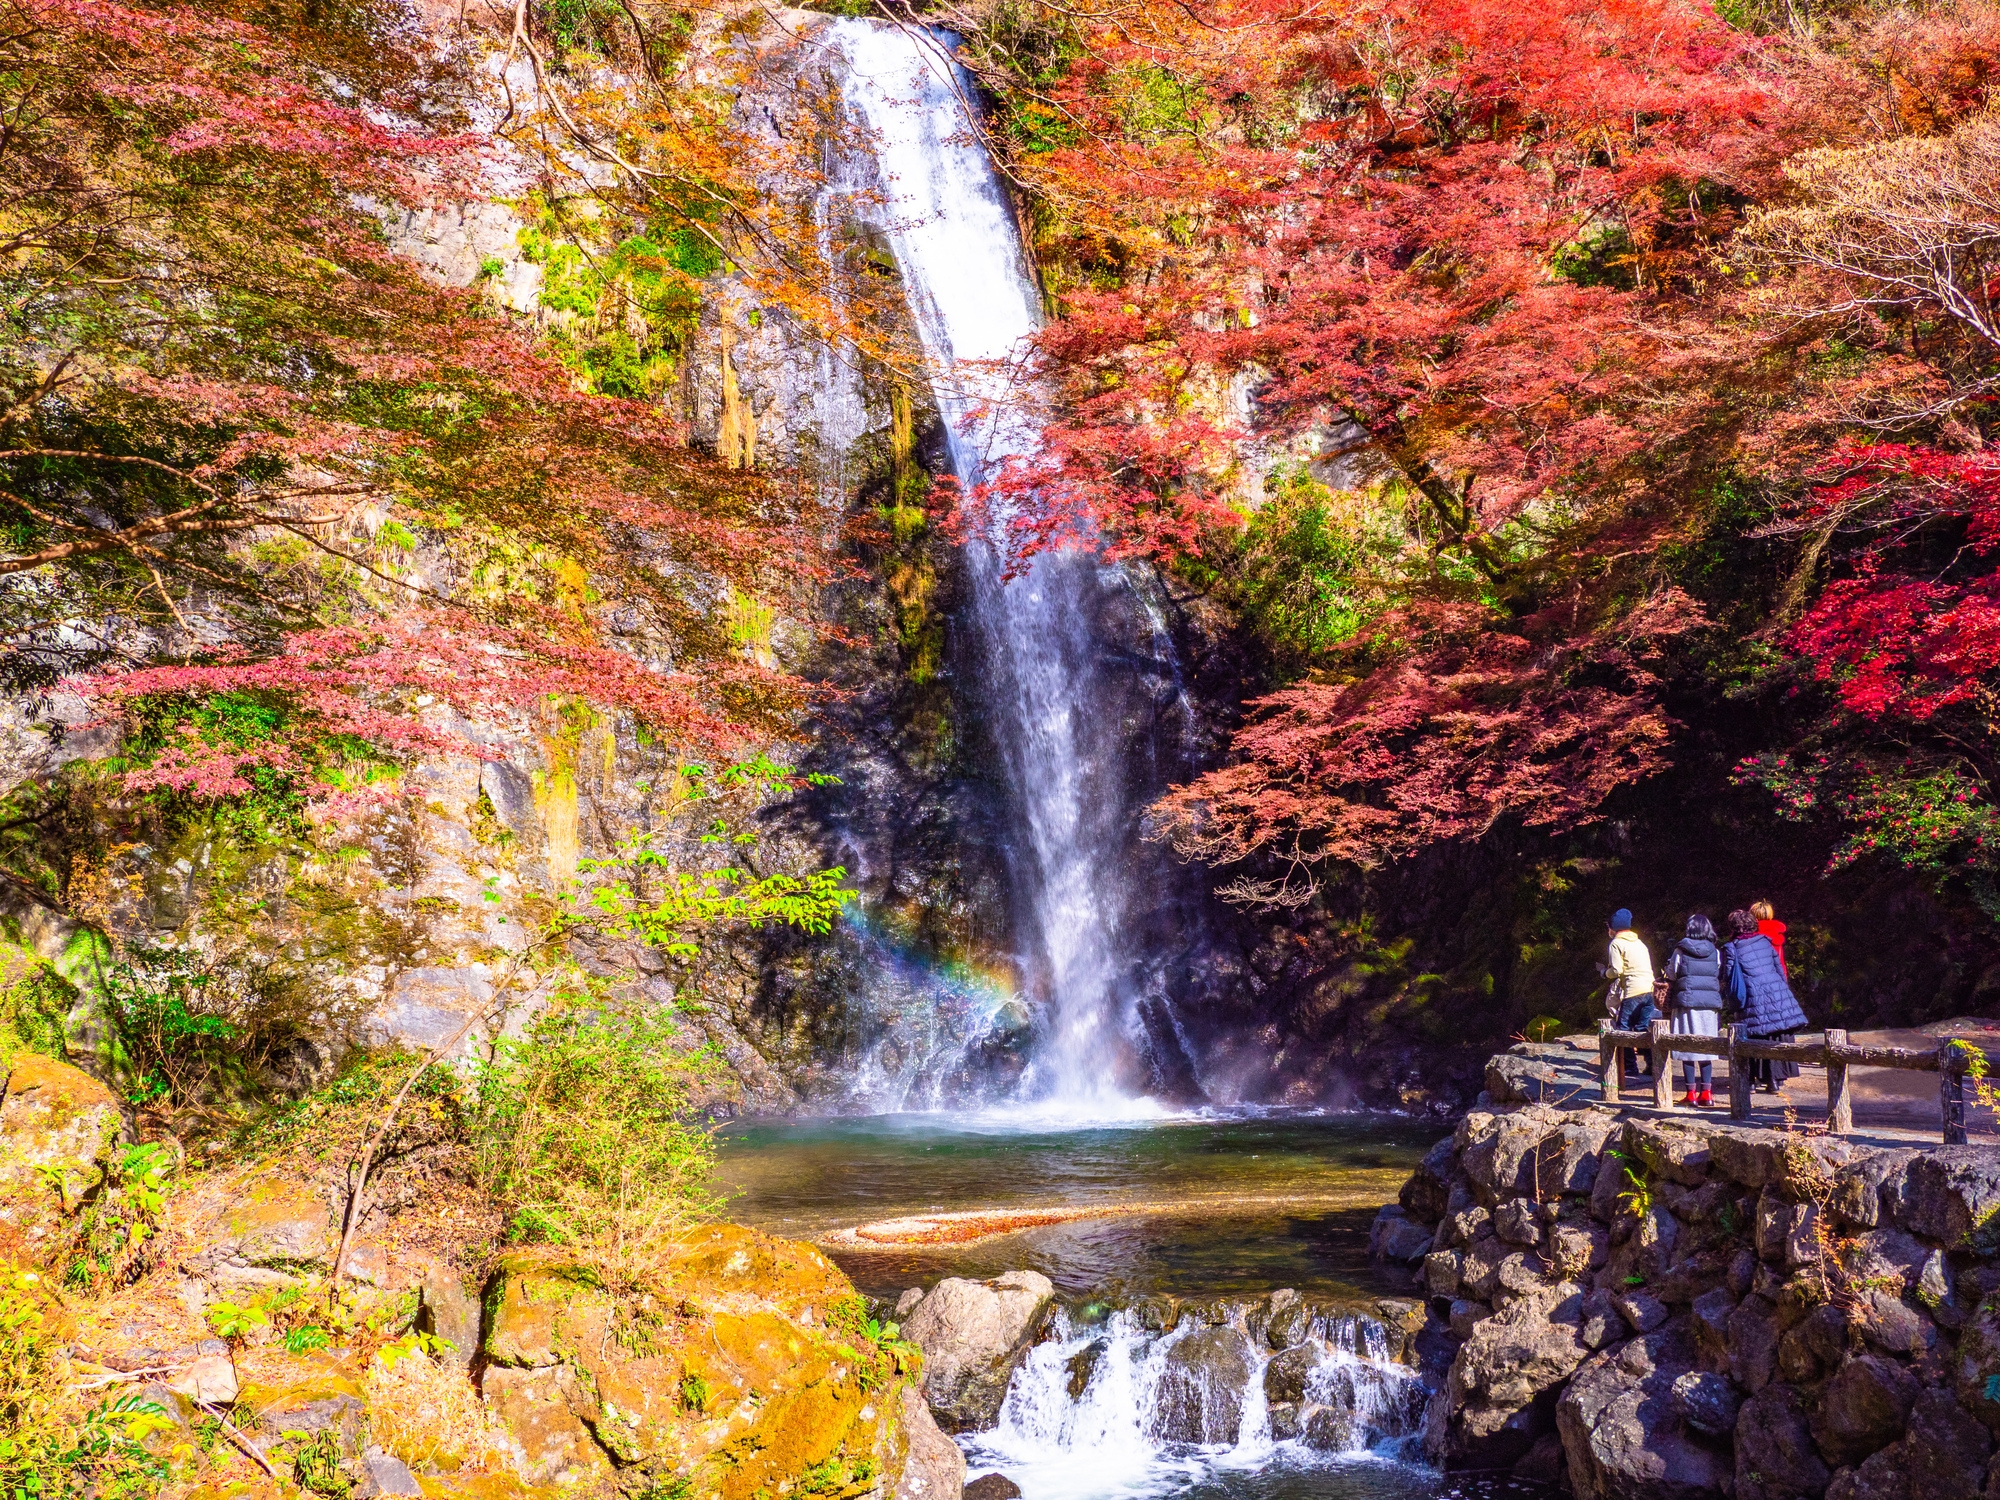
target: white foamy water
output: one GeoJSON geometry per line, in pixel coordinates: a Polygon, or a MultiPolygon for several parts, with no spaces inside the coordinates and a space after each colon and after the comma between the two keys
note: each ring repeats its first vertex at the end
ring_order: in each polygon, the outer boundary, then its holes
{"type": "MultiPolygon", "coordinates": [[[[1135,1065],[1140,1033],[1120,931],[1130,814],[1124,800],[1124,733],[1114,714],[1093,711],[1102,653],[1094,613],[1105,596],[1125,586],[1119,571],[1074,554],[1044,555],[1022,577],[1006,581],[996,548],[975,543],[969,560],[990,678],[985,695],[1020,816],[1010,862],[1025,923],[1023,964],[1040,1006],[1035,1047],[1018,1096],[1037,1118],[1108,1119],[1144,1117],[1135,1065]]],[[[847,63],[847,102],[872,132],[886,203],[879,216],[902,274],[946,424],[957,478],[969,491],[1006,459],[1032,451],[1035,431],[1012,398],[1029,375],[1023,362],[1040,313],[1011,208],[969,114],[972,84],[949,58],[947,37],[860,20],[835,20],[824,33],[847,63]]]]}
{"type": "Polygon", "coordinates": [[[1138,1500],[1211,1484],[1229,1488],[1252,1474],[1402,1460],[1413,1439],[1422,1404],[1415,1371],[1388,1361],[1379,1326],[1360,1319],[1318,1322],[1304,1343],[1287,1352],[1304,1397],[1274,1410],[1266,1390],[1273,1354],[1257,1340],[1187,1318],[1169,1333],[1148,1332],[1131,1311],[1114,1312],[1103,1324],[1077,1325],[1061,1310],[1049,1337],[1031,1349],[1017,1369],[994,1429],[962,1439],[972,1474],[1001,1471],[1021,1487],[1026,1500],[1138,1500]],[[1189,1357],[1202,1339],[1217,1339],[1249,1355],[1246,1363],[1189,1357]]]}

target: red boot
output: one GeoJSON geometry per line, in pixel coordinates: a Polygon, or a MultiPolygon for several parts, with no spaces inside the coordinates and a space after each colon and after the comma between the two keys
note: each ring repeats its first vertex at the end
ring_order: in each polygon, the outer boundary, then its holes
{"type": "Polygon", "coordinates": [[[1691,1108],[1696,1106],[1697,1102],[1697,1096],[1693,1090],[1689,1089],[1683,1102],[1684,1106],[1691,1108]]]}
{"type": "Polygon", "coordinates": [[[1699,1105],[1705,1107],[1712,1105],[1712,1092],[1708,1089],[1704,1088],[1699,1095],[1699,1105]]]}

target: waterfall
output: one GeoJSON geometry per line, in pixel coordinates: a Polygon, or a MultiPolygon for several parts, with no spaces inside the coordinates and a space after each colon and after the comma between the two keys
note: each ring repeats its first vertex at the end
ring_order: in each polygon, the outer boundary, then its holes
{"type": "MultiPolygon", "coordinates": [[[[1017,837],[1008,853],[1020,916],[1024,978],[1039,1004],[1032,1058],[1019,1090],[1023,1100],[1089,1117],[1146,1112],[1139,1059],[1141,1035],[1121,933],[1132,819],[1125,788],[1124,726],[1102,692],[1099,616],[1107,601],[1131,590],[1121,570],[1075,554],[1045,554],[1021,577],[1008,580],[996,547],[975,542],[967,557],[988,678],[986,687],[1017,817],[1017,837]]],[[[949,57],[949,38],[916,29],[847,18],[828,23],[825,33],[846,64],[846,102],[871,132],[886,203],[880,225],[901,271],[946,425],[956,476],[969,491],[1006,458],[1031,451],[1035,434],[1011,394],[1038,321],[1038,302],[1010,206],[969,113],[973,84],[949,57]]],[[[1155,649],[1173,653],[1157,625],[1155,649]]]]}
{"type": "Polygon", "coordinates": [[[1405,1455],[1421,1427],[1423,1388],[1414,1370],[1389,1361],[1380,1326],[1360,1317],[1315,1318],[1298,1342],[1274,1354],[1234,1323],[1210,1327],[1186,1316],[1169,1332],[1148,1331],[1131,1310],[1116,1311],[1100,1323],[1083,1322],[1059,1308],[1046,1338],[1029,1351],[1014,1374],[995,1428],[963,1440],[972,1472],[1003,1470],[1037,1500],[1166,1493],[1209,1475],[1405,1455]]]}

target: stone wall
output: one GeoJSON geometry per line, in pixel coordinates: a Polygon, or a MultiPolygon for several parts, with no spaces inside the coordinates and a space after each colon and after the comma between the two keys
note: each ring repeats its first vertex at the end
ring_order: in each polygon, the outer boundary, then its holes
{"type": "Polygon", "coordinates": [[[1566,1486],[1583,1500],[1662,1500],[1715,1494],[1750,1500],[1923,1500],[2000,1495],[2000,1465],[1992,1462],[2000,1408],[2000,1149],[1869,1146],[1818,1134],[1534,1104],[1468,1113],[1433,1149],[1374,1227],[1375,1255],[1409,1265],[1429,1307],[1430,1331],[1453,1351],[1426,1413],[1426,1449],[1449,1468],[1501,1468],[1566,1486]]]}

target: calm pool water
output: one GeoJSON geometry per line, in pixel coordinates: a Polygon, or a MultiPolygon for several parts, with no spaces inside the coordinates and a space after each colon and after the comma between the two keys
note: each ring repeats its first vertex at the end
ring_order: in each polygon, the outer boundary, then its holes
{"type": "Polygon", "coordinates": [[[1331,1295],[1408,1292],[1407,1275],[1384,1278],[1366,1259],[1367,1230],[1380,1203],[1392,1201],[1412,1166],[1442,1132],[1437,1124],[1376,1115],[1180,1118],[1143,1124],[1060,1128],[934,1114],[818,1120],[749,1121],[732,1124],[722,1135],[721,1177],[734,1194],[731,1216],[794,1238],[820,1239],[840,1229],[919,1213],[986,1208],[1146,1204],[1147,1213],[1044,1226],[961,1246],[829,1251],[865,1292],[881,1296],[949,1274],[988,1276],[1024,1265],[1047,1273],[1066,1297],[1255,1293],[1285,1286],[1331,1295]]]}

